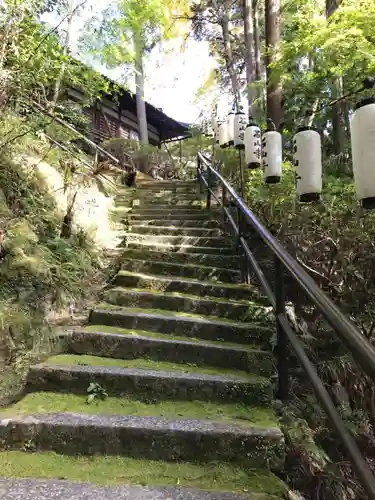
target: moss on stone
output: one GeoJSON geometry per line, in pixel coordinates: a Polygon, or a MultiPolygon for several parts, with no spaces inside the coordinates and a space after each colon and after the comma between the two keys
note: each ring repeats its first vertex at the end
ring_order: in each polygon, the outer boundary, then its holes
{"type": "Polygon", "coordinates": [[[245,496],[247,492],[264,493],[281,497],[286,488],[278,478],[267,471],[257,470],[255,471],[219,463],[209,463],[202,466],[189,463],[173,463],[161,461],[135,460],[130,458],[106,456],[102,457],[66,456],[49,452],[41,453],[32,453],[16,451],[6,451],[0,453],[0,469],[3,476],[13,478],[52,478],[65,479],[77,482],[91,482],[102,485],[121,484],[133,484],[153,486],[178,486],[196,488],[211,491],[225,491],[241,493],[245,496]]]}
{"type": "Polygon", "coordinates": [[[249,352],[259,352],[260,355],[268,352],[260,349],[257,349],[250,345],[234,343],[223,341],[203,340],[200,338],[190,337],[174,335],[142,330],[130,329],[123,328],[104,325],[88,325],[81,329],[80,329],[91,333],[95,333],[99,332],[139,336],[155,338],[165,340],[171,340],[211,344],[217,346],[224,346],[230,348],[243,349],[249,352]]]}
{"type": "Polygon", "coordinates": [[[250,382],[267,381],[262,377],[237,370],[228,370],[216,368],[196,366],[191,364],[183,364],[161,361],[155,361],[148,359],[141,358],[128,360],[110,358],[87,355],[61,354],[48,359],[47,363],[67,366],[72,365],[105,366],[110,366],[124,368],[133,368],[137,369],[189,373],[211,375],[232,376],[237,377],[243,380],[247,380],[250,382]]]}
{"type": "Polygon", "coordinates": [[[208,420],[216,422],[264,428],[279,427],[275,415],[272,409],[264,407],[250,406],[239,403],[216,403],[207,401],[155,401],[149,403],[144,401],[123,397],[108,397],[104,400],[95,400],[91,404],[87,404],[87,397],[82,395],[65,394],[46,392],[29,393],[21,400],[15,404],[0,411],[0,418],[11,417],[43,413],[60,413],[67,412],[89,414],[109,414],[139,416],[160,417],[177,420],[184,419],[197,419],[208,420]]]}

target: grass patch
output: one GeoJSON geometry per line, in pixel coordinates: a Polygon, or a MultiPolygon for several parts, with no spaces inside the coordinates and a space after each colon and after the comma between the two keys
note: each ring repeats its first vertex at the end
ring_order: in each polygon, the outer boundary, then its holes
{"type": "Polygon", "coordinates": [[[183,486],[197,488],[204,490],[226,491],[242,493],[247,492],[267,493],[281,496],[284,490],[282,483],[273,475],[265,471],[258,471],[245,470],[225,464],[209,463],[202,466],[186,463],[171,463],[160,461],[137,460],[124,457],[84,457],[64,456],[53,453],[31,453],[15,451],[0,452],[0,469],[4,477],[28,478],[32,477],[41,478],[54,478],[65,479],[77,482],[93,482],[101,485],[122,484],[131,484],[154,486],[183,486]]]}
{"type": "Polygon", "coordinates": [[[108,397],[103,400],[96,400],[88,405],[86,396],[67,394],[38,392],[28,394],[20,401],[0,412],[1,418],[43,413],[61,413],[68,412],[90,414],[103,414],[160,417],[171,419],[193,419],[208,420],[221,423],[226,423],[264,428],[277,427],[278,423],[272,410],[268,408],[247,406],[242,404],[222,404],[200,401],[165,401],[149,403],[124,397],[108,397]]]}
{"type": "Polygon", "coordinates": [[[186,373],[193,373],[211,375],[233,376],[253,382],[264,380],[263,378],[243,371],[235,370],[221,370],[218,368],[204,367],[200,367],[190,364],[180,364],[169,362],[157,361],[141,358],[129,360],[116,359],[89,355],[80,355],[62,354],[48,358],[48,363],[67,366],[72,365],[105,366],[127,368],[132,368],[148,370],[165,371],[170,371],[186,373]]]}

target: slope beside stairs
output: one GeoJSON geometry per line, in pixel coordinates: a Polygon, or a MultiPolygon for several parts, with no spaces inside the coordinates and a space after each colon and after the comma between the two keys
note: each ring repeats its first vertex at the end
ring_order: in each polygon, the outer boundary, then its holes
{"type": "MultiPolygon", "coordinates": [[[[4,500],[18,499],[185,500],[279,500],[285,497],[285,488],[276,473],[283,469],[284,441],[272,408],[274,366],[270,346],[275,327],[267,312],[266,302],[255,287],[241,284],[236,250],[232,239],[226,235],[217,217],[203,208],[196,182],[154,181],[138,185],[130,213],[124,209],[125,238],[120,271],[103,294],[103,301],[91,311],[88,325],[61,334],[60,353],[30,369],[25,398],[0,412],[0,479],[0,497],[4,500]]],[[[116,202],[119,211],[128,204],[129,192],[124,190],[116,202]]]]}

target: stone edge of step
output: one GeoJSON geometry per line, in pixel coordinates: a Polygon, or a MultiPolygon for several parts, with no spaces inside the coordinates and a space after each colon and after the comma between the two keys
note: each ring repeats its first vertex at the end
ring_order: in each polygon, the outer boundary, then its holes
{"type": "Polygon", "coordinates": [[[57,373],[62,374],[76,374],[74,375],[84,374],[93,376],[99,375],[122,378],[160,380],[164,380],[218,383],[233,384],[237,386],[251,387],[259,386],[261,387],[269,385],[269,381],[265,378],[258,376],[254,380],[250,379],[246,379],[233,375],[210,375],[198,373],[187,373],[175,371],[148,370],[133,368],[126,368],[111,366],[107,366],[69,365],[48,364],[48,362],[30,366],[29,378],[39,374],[57,373]]]}
{"type": "Polygon", "coordinates": [[[120,500],[230,500],[266,500],[268,496],[261,494],[256,494],[249,498],[248,494],[245,496],[233,493],[217,492],[209,492],[196,489],[186,488],[156,488],[133,485],[109,486],[101,486],[89,483],[79,483],[60,480],[28,479],[9,479],[0,477],[0,497],[4,500],[42,500],[120,500]]]}
{"type": "Polygon", "coordinates": [[[0,429],[6,429],[6,427],[19,424],[49,426],[59,426],[63,425],[66,430],[69,427],[74,428],[83,426],[88,427],[115,429],[144,430],[179,433],[186,434],[194,433],[202,436],[208,435],[218,437],[232,435],[239,437],[253,439],[262,439],[273,442],[283,442],[284,438],[282,431],[277,427],[262,428],[224,423],[212,422],[208,420],[184,419],[175,420],[159,417],[101,414],[90,414],[67,412],[62,413],[37,413],[15,417],[15,418],[8,417],[0,420],[0,429]]]}

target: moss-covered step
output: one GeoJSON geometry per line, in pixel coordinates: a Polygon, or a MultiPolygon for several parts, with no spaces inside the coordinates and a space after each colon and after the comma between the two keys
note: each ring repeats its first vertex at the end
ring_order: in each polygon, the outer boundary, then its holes
{"type": "MultiPolygon", "coordinates": [[[[165,256],[169,257],[171,254],[158,253],[159,261],[149,260],[143,260],[132,258],[132,253],[130,253],[130,258],[125,258],[121,260],[122,266],[124,272],[141,272],[161,275],[163,274],[167,277],[181,277],[181,279],[188,278],[203,280],[217,281],[231,283],[238,283],[240,280],[240,272],[238,271],[224,268],[204,266],[195,264],[184,264],[177,262],[176,263],[167,261],[163,262],[165,256]]],[[[122,271],[115,277],[115,284],[122,286],[125,282],[123,279],[122,271]]],[[[129,255],[127,250],[125,256],[129,255]]],[[[148,253],[156,254],[156,252],[150,252],[148,253]]]]}
{"type": "Polygon", "coordinates": [[[234,240],[225,237],[197,236],[189,236],[179,235],[136,233],[131,228],[127,235],[127,241],[129,244],[134,243],[141,243],[145,245],[158,246],[162,245],[169,246],[176,248],[185,247],[187,246],[216,248],[216,252],[220,252],[222,248],[230,249],[234,253],[235,251],[234,240]]]}
{"type": "Polygon", "coordinates": [[[167,499],[192,500],[272,500],[269,495],[253,493],[239,494],[232,493],[208,492],[189,488],[171,487],[154,488],[143,486],[124,485],[120,486],[106,487],[90,483],[78,483],[61,480],[19,479],[0,478],[0,491],[4,491],[4,495],[1,500],[16,500],[20,498],[24,500],[50,500],[58,498],[60,500],[68,500],[88,498],[92,500],[163,500],[167,499]]]}
{"type": "Polygon", "coordinates": [[[238,268],[238,258],[235,254],[235,246],[212,246],[214,247],[206,246],[199,246],[193,243],[189,244],[179,243],[173,244],[154,241],[136,241],[127,234],[124,243],[128,249],[143,250],[149,250],[155,252],[173,253],[174,254],[179,253],[183,254],[186,253],[193,254],[193,253],[205,255],[212,254],[220,257],[229,256],[235,264],[234,265],[238,268]]]}
{"type": "Polygon", "coordinates": [[[173,420],[186,419],[202,420],[217,423],[230,424],[262,429],[277,428],[278,422],[274,412],[271,408],[245,405],[241,403],[218,403],[206,401],[177,401],[172,400],[156,401],[144,401],[133,398],[108,396],[104,398],[95,398],[89,402],[87,394],[82,395],[52,392],[35,392],[27,394],[18,402],[0,410],[0,419],[20,417],[33,414],[66,413],[122,415],[137,417],[159,417],[173,420]]]}
{"type": "Polygon", "coordinates": [[[183,198],[177,195],[178,196],[168,198],[168,197],[159,198],[155,198],[151,196],[145,197],[139,197],[135,199],[134,198],[133,207],[148,208],[148,207],[152,208],[160,205],[165,206],[182,207],[187,208],[198,207],[202,208],[202,201],[196,195],[195,197],[183,198]]]}
{"type": "Polygon", "coordinates": [[[220,340],[244,344],[260,345],[268,349],[274,329],[259,323],[236,322],[213,317],[197,315],[152,309],[121,308],[107,304],[102,304],[90,312],[89,323],[93,324],[154,331],[164,333],[188,336],[210,340],[220,340]]]}
{"type": "Polygon", "coordinates": [[[184,293],[170,292],[158,290],[130,289],[121,287],[116,287],[105,292],[104,297],[105,302],[112,304],[126,307],[151,308],[166,310],[213,316],[225,318],[240,321],[258,320],[264,323],[273,323],[273,319],[269,308],[255,302],[245,301],[238,302],[234,300],[204,297],[184,293]]]}
{"type": "MultiPolygon", "coordinates": [[[[63,479],[78,483],[92,483],[105,486],[124,485],[130,484],[153,487],[188,487],[218,494],[225,492],[236,493],[247,500],[274,500],[284,498],[285,486],[275,475],[264,469],[255,470],[231,464],[217,462],[201,464],[185,462],[154,461],[115,456],[88,456],[61,455],[51,452],[0,451],[0,468],[2,475],[8,478],[17,478],[63,479]]],[[[80,495],[76,497],[70,496],[66,498],[56,494],[52,499],[67,500],[76,500],[86,498],[80,495]]],[[[91,495],[87,497],[96,500],[107,500],[104,494],[97,497],[91,495]]],[[[130,497],[118,495],[116,499],[129,500],[136,500],[131,495],[130,497]]],[[[18,500],[26,494],[25,488],[23,494],[14,496],[11,500],[18,500]]],[[[160,500],[152,496],[144,496],[141,500],[160,500]]],[[[214,500],[233,500],[225,496],[214,500]]],[[[170,498],[186,500],[177,495],[170,498]]],[[[36,491],[31,487],[26,491],[32,493],[36,491]]],[[[187,500],[200,500],[193,497],[187,500]]],[[[42,500],[51,500],[48,496],[42,500]]],[[[31,497],[31,500],[40,500],[37,498],[31,497]]]]}
{"type": "Polygon", "coordinates": [[[180,363],[188,370],[185,365],[218,367],[222,369],[233,369],[246,371],[265,376],[270,376],[273,371],[273,357],[271,352],[236,344],[210,343],[196,340],[192,341],[187,338],[182,339],[160,335],[159,337],[151,336],[146,332],[123,329],[117,333],[115,328],[98,325],[98,327],[92,326],[90,330],[83,328],[60,334],[61,352],[84,355],[82,354],[121,359],[133,359],[144,358],[156,361],[165,361],[175,363],[180,363]]]}
{"type": "Polygon", "coordinates": [[[142,365],[146,368],[123,368],[123,366],[136,366],[140,364],[140,360],[133,361],[123,360],[113,360],[109,358],[98,358],[92,361],[93,356],[60,355],[53,358],[47,363],[32,366],[28,373],[26,389],[30,391],[58,391],[73,394],[86,394],[90,383],[97,383],[104,387],[109,395],[123,395],[136,397],[137,399],[158,401],[169,399],[187,401],[191,400],[212,401],[224,401],[243,402],[247,404],[265,404],[270,400],[272,390],[269,380],[260,376],[252,375],[237,371],[232,371],[227,375],[228,371],[218,370],[217,374],[212,373],[208,374],[197,372],[198,368],[193,369],[185,364],[185,373],[180,365],[172,371],[163,371],[159,369],[146,369],[147,366],[160,367],[160,363],[144,360],[142,365]]]}
{"type": "MultiPolygon", "coordinates": [[[[268,306],[270,304],[265,297],[261,295],[259,288],[252,285],[242,284],[234,284],[218,281],[201,281],[182,277],[164,276],[161,274],[147,274],[136,270],[143,271],[148,261],[139,261],[133,260],[132,262],[136,271],[127,271],[122,269],[114,279],[114,284],[120,286],[135,288],[140,288],[170,293],[171,292],[184,293],[208,298],[213,297],[224,299],[242,301],[255,301],[260,304],[268,306]]],[[[128,267],[129,263],[128,260],[124,266],[128,267]]]]}
{"type": "Polygon", "coordinates": [[[202,248],[191,246],[180,247],[150,246],[135,244],[129,244],[128,248],[124,249],[123,254],[124,259],[136,259],[160,262],[182,263],[182,264],[233,269],[239,269],[240,261],[238,256],[233,254],[233,249],[228,249],[228,253],[224,253],[222,249],[206,247],[202,248]]]}
{"type": "Polygon", "coordinates": [[[193,213],[184,211],[173,212],[167,211],[159,212],[156,210],[154,210],[150,213],[137,213],[135,210],[126,212],[126,217],[130,220],[136,221],[137,220],[141,221],[156,220],[173,221],[171,220],[188,221],[199,221],[208,222],[215,221],[214,215],[207,211],[194,211],[193,213]]]}
{"type": "Polygon", "coordinates": [[[197,225],[194,227],[185,227],[169,225],[168,226],[164,225],[160,226],[143,224],[131,224],[128,232],[139,234],[162,235],[166,235],[187,236],[192,237],[196,236],[201,237],[219,237],[224,235],[224,231],[219,228],[211,228],[197,227],[197,225]]]}
{"type": "Polygon", "coordinates": [[[184,213],[188,214],[203,213],[207,211],[200,205],[191,205],[187,206],[181,205],[173,205],[163,204],[159,204],[149,205],[145,205],[133,206],[132,213],[139,214],[151,214],[162,213],[175,214],[184,213]]]}
{"type": "Polygon", "coordinates": [[[135,218],[132,220],[125,216],[125,220],[129,220],[131,225],[142,225],[142,227],[155,227],[153,226],[162,227],[169,226],[181,228],[190,228],[197,227],[207,229],[222,229],[222,224],[220,220],[208,219],[209,220],[181,219],[171,219],[173,220],[162,218],[163,217],[152,219],[147,218],[143,220],[142,219],[138,220],[135,218]]]}
{"type": "Polygon", "coordinates": [[[284,445],[282,433],[278,428],[261,429],[231,424],[222,424],[201,420],[174,420],[155,417],[137,417],[122,415],[93,415],[74,413],[50,413],[48,414],[36,414],[0,420],[0,439],[8,449],[22,449],[27,446],[35,450],[54,451],[58,453],[88,455],[116,455],[153,460],[186,461],[201,462],[217,460],[256,467],[275,469],[280,468],[284,459],[284,445]]]}

